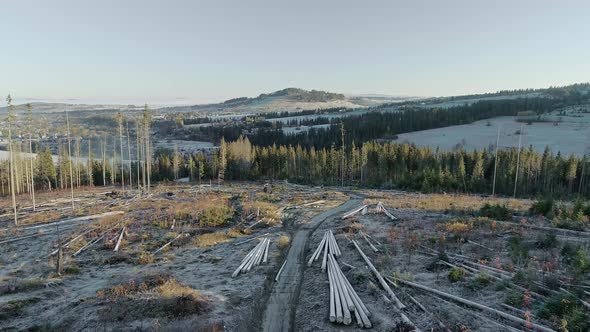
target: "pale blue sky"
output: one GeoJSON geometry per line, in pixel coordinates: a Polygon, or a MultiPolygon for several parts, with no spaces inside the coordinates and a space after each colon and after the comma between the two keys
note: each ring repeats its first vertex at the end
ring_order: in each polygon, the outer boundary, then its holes
{"type": "Polygon", "coordinates": [[[28,99],[58,100],[75,99],[86,102],[183,103],[212,102],[240,96],[253,96],[287,87],[318,89],[351,94],[372,93],[399,95],[439,96],[493,91],[505,89],[559,85],[590,81],[590,1],[551,1],[547,0],[509,1],[386,1],[317,0],[313,1],[272,1],[106,0],[96,1],[70,0],[1,0],[0,7],[0,94],[12,93],[18,102],[28,99]]]}

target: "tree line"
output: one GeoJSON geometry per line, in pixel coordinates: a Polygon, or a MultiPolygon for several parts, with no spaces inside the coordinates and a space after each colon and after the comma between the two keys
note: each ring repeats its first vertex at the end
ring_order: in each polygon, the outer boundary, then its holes
{"type": "Polygon", "coordinates": [[[123,190],[133,187],[134,181],[136,187],[149,192],[153,162],[151,140],[151,113],[146,104],[139,119],[135,119],[136,148],[132,156],[131,141],[128,120],[119,112],[116,117],[117,129],[115,130],[118,135],[113,135],[113,144],[112,155],[107,157],[106,153],[107,137],[103,137],[101,144],[102,155],[95,159],[92,153],[91,140],[87,140],[88,152],[85,162],[81,157],[81,138],[77,137],[72,145],[72,138],[68,110],[65,110],[67,142],[60,142],[58,148],[57,162],[55,162],[52,153],[48,147],[41,147],[34,151],[32,142],[34,137],[38,137],[37,129],[33,125],[33,112],[31,104],[27,104],[27,115],[25,121],[25,133],[28,140],[13,141],[13,132],[16,122],[15,108],[12,104],[12,99],[9,94],[6,99],[7,105],[7,143],[8,159],[0,162],[0,195],[11,195],[15,224],[18,224],[16,195],[25,193],[31,196],[34,212],[36,207],[35,189],[51,190],[55,188],[70,189],[72,200],[72,210],[74,206],[74,189],[86,185],[91,186],[95,185],[120,184],[123,190]],[[117,157],[117,137],[119,141],[119,154],[117,157]]]}

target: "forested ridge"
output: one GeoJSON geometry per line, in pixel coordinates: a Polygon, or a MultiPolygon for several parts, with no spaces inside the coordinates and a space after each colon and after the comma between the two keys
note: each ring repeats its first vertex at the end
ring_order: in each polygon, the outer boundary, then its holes
{"type": "MultiPolygon", "coordinates": [[[[346,128],[345,140],[349,142],[353,141],[357,144],[377,139],[391,139],[402,133],[466,124],[499,116],[516,116],[518,112],[527,111],[532,111],[538,114],[542,114],[563,106],[579,103],[581,96],[574,94],[557,98],[527,98],[496,100],[484,100],[468,105],[446,108],[423,109],[410,107],[397,111],[381,111],[377,109],[363,114],[331,119],[329,128],[311,128],[307,131],[294,134],[287,134],[280,129],[282,125],[262,121],[251,123],[242,123],[233,125],[200,127],[191,130],[189,136],[194,139],[201,139],[208,138],[218,141],[223,137],[229,141],[234,141],[247,130],[251,143],[258,146],[283,145],[299,145],[303,147],[328,148],[335,144],[339,147],[341,124],[346,128]]],[[[318,123],[327,123],[326,119],[320,119],[318,123]]],[[[314,123],[305,120],[303,124],[314,123]]]]}

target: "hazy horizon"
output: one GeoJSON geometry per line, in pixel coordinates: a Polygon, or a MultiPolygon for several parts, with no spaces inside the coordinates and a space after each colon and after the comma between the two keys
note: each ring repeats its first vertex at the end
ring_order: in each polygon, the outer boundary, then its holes
{"type": "Polygon", "coordinates": [[[590,28],[590,23],[585,17],[590,4],[582,1],[502,1],[486,4],[464,1],[406,3],[398,1],[376,1],[362,4],[351,1],[305,1],[283,4],[262,1],[218,3],[182,0],[170,1],[163,9],[160,2],[132,0],[122,3],[112,0],[90,3],[62,0],[56,1],[26,0],[4,4],[0,20],[0,34],[6,51],[0,54],[0,95],[12,94],[16,103],[31,101],[71,101],[75,103],[179,105],[213,103],[244,96],[251,97],[289,87],[321,90],[352,95],[379,94],[394,96],[445,96],[492,92],[503,90],[559,86],[589,81],[590,65],[585,56],[590,50],[585,34],[590,28]]]}

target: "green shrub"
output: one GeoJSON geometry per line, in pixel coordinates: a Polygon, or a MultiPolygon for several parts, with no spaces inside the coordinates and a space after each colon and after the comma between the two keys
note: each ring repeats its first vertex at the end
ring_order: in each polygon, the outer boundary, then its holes
{"type": "Polygon", "coordinates": [[[67,266],[64,270],[64,273],[67,274],[79,274],[80,272],[80,268],[76,265],[69,265],[71,266],[67,266]]]}
{"type": "Polygon", "coordinates": [[[552,223],[554,227],[573,230],[578,231],[583,231],[587,229],[589,224],[586,216],[575,216],[572,218],[565,216],[565,218],[557,218],[553,219],[552,223]]]}
{"type": "Polygon", "coordinates": [[[540,215],[545,216],[551,219],[554,215],[555,203],[553,199],[551,198],[547,198],[545,199],[537,200],[537,201],[533,203],[530,209],[531,216],[532,215],[540,215]]]}
{"type": "Polygon", "coordinates": [[[480,208],[478,215],[481,217],[485,217],[496,220],[511,220],[513,212],[504,205],[486,203],[485,205],[480,208]]]}
{"type": "Polygon", "coordinates": [[[505,301],[505,303],[509,305],[514,307],[519,308],[523,306],[524,302],[523,294],[520,292],[513,290],[511,290],[508,295],[505,301]]]}
{"type": "Polygon", "coordinates": [[[542,318],[555,321],[563,321],[567,322],[567,330],[572,331],[588,331],[590,328],[590,318],[586,312],[577,304],[577,300],[572,296],[561,294],[557,294],[548,299],[538,313],[539,317],[542,318]]]}
{"type": "Polygon", "coordinates": [[[487,275],[484,273],[479,272],[476,276],[470,283],[469,288],[474,289],[472,290],[480,289],[484,288],[492,283],[492,279],[487,275]]]}
{"type": "Polygon", "coordinates": [[[508,250],[513,263],[518,264],[522,264],[528,260],[529,254],[529,247],[523,242],[521,237],[515,236],[511,236],[508,241],[508,250]]]}
{"type": "Polygon", "coordinates": [[[231,220],[235,211],[231,208],[226,206],[220,206],[218,207],[211,207],[199,212],[198,219],[201,227],[217,227],[222,225],[231,220]]]}
{"type": "Polygon", "coordinates": [[[465,270],[461,269],[463,268],[454,267],[449,271],[448,276],[449,281],[454,283],[455,282],[461,281],[464,280],[465,276],[465,270]]]}
{"type": "Polygon", "coordinates": [[[559,241],[554,233],[547,233],[538,237],[535,243],[535,246],[539,249],[550,249],[555,248],[559,245],[559,241]]]}
{"type": "Polygon", "coordinates": [[[573,257],[571,264],[572,268],[574,272],[577,276],[582,276],[590,271],[590,260],[586,251],[583,247],[578,247],[573,257]]]}

